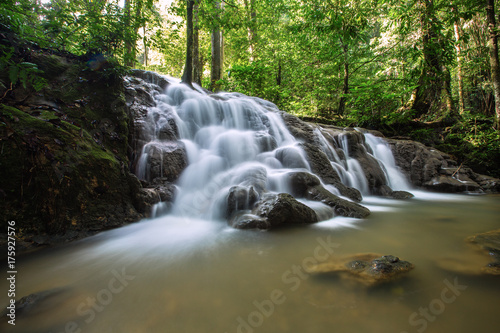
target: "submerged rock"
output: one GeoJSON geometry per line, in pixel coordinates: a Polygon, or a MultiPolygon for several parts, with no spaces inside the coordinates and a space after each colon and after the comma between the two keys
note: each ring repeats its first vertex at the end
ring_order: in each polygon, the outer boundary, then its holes
{"type": "Polygon", "coordinates": [[[413,264],[407,261],[400,260],[399,258],[392,255],[383,255],[372,253],[363,253],[350,256],[336,257],[327,262],[317,264],[310,267],[307,271],[314,274],[337,274],[342,278],[358,282],[368,286],[372,286],[393,281],[405,275],[414,268],[413,264]]]}
{"type": "Polygon", "coordinates": [[[304,204],[299,202],[289,194],[283,193],[278,194],[267,194],[257,203],[251,214],[244,214],[239,216],[235,216],[230,223],[233,227],[241,229],[249,229],[253,228],[264,229],[293,225],[308,224],[318,222],[318,218],[314,210],[304,204]]]}
{"type": "Polygon", "coordinates": [[[465,240],[472,250],[465,254],[459,254],[438,258],[436,260],[436,265],[443,270],[456,274],[473,275],[471,276],[484,275],[500,275],[500,229],[474,235],[467,238],[465,240]]]}
{"type": "Polygon", "coordinates": [[[489,255],[492,261],[482,268],[481,271],[482,273],[494,275],[500,275],[500,229],[496,229],[488,232],[477,234],[466,239],[466,241],[480,248],[482,252],[489,255]]]}

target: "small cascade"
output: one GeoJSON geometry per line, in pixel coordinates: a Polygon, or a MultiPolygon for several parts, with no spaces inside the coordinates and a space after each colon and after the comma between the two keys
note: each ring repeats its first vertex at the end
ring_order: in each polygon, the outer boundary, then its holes
{"type": "Polygon", "coordinates": [[[397,166],[393,155],[388,145],[384,140],[369,133],[365,133],[364,136],[365,136],[366,144],[370,147],[374,157],[376,158],[385,174],[389,186],[394,190],[402,190],[406,191],[411,189],[410,185],[406,178],[401,171],[397,166]]]}
{"type": "MultiPolygon", "coordinates": [[[[370,212],[351,200],[360,200],[360,192],[364,195],[371,194],[367,177],[360,162],[351,153],[347,136],[340,134],[335,137],[309,125],[302,125],[313,133],[315,143],[330,161],[332,177],[325,177],[314,173],[309,161],[310,157],[303,147],[303,140],[297,140],[284,122],[281,111],[273,104],[267,101],[234,93],[207,94],[198,86],[195,91],[185,85],[170,81],[165,89],[153,88],[150,93],[155,104],[147,108],[147,115],[135,123],[140,130],[139,141],[140,152],[135,161],[136,175],[145,182],[176,184],[176,191],[174,203],[161,202],[152,207],[152,217],[168,214],[185,217],[218,220],[236,219],[246,225],[265,225],[263,214],[269,214],[275,205],[283,204],[293,217],[301,212],[310,217],[308,209],[315,215],[314,219],[325,220],[337,215],[364,217],[370,212]]],[[[404,187],[404,179],[393,175],[397,169],[388,149],[374,137],[366,134],[367,144],[384,170],[390,186],[404,187]]],[[[322,168],[322,162],[315,161],[314,169],[322,168]]]]}
{"type": "Polygon", "coordinates": [[[349,150],[346,137],[340,134],[340,146],[337,142],[328,132],[326,134],[334,145],[335,146],[330,145],[319,129],[315,129],[315,134],[322,150],[328,157],[334,169],[339,175],[343,183],[348,186],[358,189],[362,194],[367,195],[369,192],[365,174],[362,169],[357,160],[349,156],[349,150]],[[341,159],[336,149],[340,149],[343,154],[341,159]]]}

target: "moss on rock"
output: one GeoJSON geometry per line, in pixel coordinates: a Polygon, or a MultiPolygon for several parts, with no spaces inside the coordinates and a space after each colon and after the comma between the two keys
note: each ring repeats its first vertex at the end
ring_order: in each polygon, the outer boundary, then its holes
{"type": "MultiPolygon", "coordinates": [[[[0,109],[0,213],[2,221],[15,220],[20,235],[39,234],[62,234],[76,231],[85,233],[102,230],[123,225],[141,218],[133,204],[135,195],[131,189],[128,156],[129,117],[125,103],[123,84],[118,68],[109,65],[92,71],[82,59],[51,54],[45,54],[41,51],[31,51],[30,61],[38,65],[47,84],[43,89],[37,92],[32,88],[18,85],[1,100],[0,109]]],[[[28,51],[24,50],[22,54],[25,58],[28,51]]]]}

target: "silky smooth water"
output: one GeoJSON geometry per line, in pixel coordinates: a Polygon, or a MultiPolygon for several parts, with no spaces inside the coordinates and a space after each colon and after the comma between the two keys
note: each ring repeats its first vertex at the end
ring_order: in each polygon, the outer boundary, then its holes
{"type": "MultiPolygon", "coordinates": [[[[24,313],[19,313],[14,327],[1,320],[0,332],[145,332],[246,332],[437,332],[498,332],[500,325],[500,277],[476,275],[449,270],[449,266],[480,267],[488,262],[487,256],[476,252],[463,241],[466,237],[477,233],[500,228],[500,196],[472,196],[431,194],[416,192],[416,198],[408,201],[398,201],[369,197],[362,202],[372,210],[370,217],[364,220],[337,218],[309,226],[271,231],[244,231],[231,229],[221,222],[169,216],[148,220],[92,237],[67,246],[45,250],[18,258],[17,298],[37,292],[50,291],[48,295],[24,313]],[[415,264],[415,269],[402,280],[370,288],[335,277],[310,276],[301,268],[328,258],[327,254],[336,255],[356,254],[361,252],[371,252],[396,255],[415,264]],[[459,286],[454,295],[449,289],[450,284],[459,286]]],[[[7,306],[6,292],[1,292],[0,306],[7,306]]],[[[7,280],[1,279],[0,290],[8,291],[7,280]]]]}

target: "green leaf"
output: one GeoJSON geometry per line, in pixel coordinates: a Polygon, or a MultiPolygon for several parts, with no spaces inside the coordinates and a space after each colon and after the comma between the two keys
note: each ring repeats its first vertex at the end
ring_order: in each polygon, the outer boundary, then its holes
{"type": "Polygon", "coordinates": [[[15,85],[17,82],[19,78],[19,67],[15,66],[11,66],[9,69],[9,78],[12,84],[15,85]]]}

